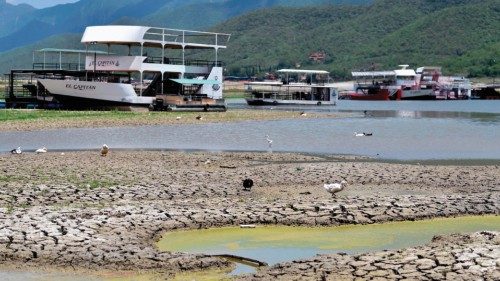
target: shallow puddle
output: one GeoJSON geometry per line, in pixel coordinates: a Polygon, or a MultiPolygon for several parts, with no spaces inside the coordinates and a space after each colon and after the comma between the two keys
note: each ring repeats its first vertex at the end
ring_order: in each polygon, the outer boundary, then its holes
{"type": "MultiPolygon", "coordinates": [[[[231,254],[255,259],[266,262],[271,265],[280,262],[312,257],[320,253],[331,253],[344,252],[353,254],[388,249],[405,248],[428,243],[434,235],[443,234],[473,232],[485,230],[500,231],[500,216],[476,216],[409,222],[399,222],[369,225],[355,225],[332,227],[317,227],[258,226],[254,228],[243,228],[235,227],[171,232],[164,234],[158,244],[159,250],[168,251],[213,254],[231,254]]],[[[162,274],[134,272],[111,272],[103,271],[91,272],[16,270],[0,269],[0,280],[5,281],[23,280],[30,281],[81,281],[130,281],[177,280],[195,280],[199,281],[214,280],[226,280],[232,275],[254,272],[255,268],[238,263],[235,270],[216,269],[199,272],[190,272],[179,274],[173,279],[168,278],[162,274]]]]}
{"type": "MultiPolygon", "coordinates": [[[[317,254],[345,252],[352,254],[391,249],[405,248],[428,243],[434,235],[473,232],[485,230],[500,231],[500,216],[476,216],[470,217],[449,218],[410,222],[398,222],[368,225],[353,225],[333,227],[319,227],[315,228],[305,227],[265,226],[254,228],[241,228],[237,227],[183,231],[165,233],[158,243],[160,250],[167,251],[212,254],[229,254],[251,258],[266,262],[271,265],[276,263],[312,257],[317,254]]],[[[251,272],[255,269],[239,264],[231,274],[239,274],[251,272]]]]}

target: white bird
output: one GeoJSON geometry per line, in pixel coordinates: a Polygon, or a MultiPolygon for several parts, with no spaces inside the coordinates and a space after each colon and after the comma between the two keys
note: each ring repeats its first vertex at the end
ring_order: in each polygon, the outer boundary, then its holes
{"type": "Polygon", "coordinates": [[[105,144],[104,143],[100,151],[101,155],[101,156],[105,156],[107,155],[109,151],[109,147],[105,144]]]}
{"type": "Polygon", "coordinates": [[[41,147],[43,148],[39,148],[34,152],[38,154],[42,153],[46,153],[47,152],[47,148],[45,147],[41,147]]]}
{"type": "Polygon", "coordinates": [[[13,154],[22,154],[22,152],[21,147],[17,147],[16,149],[12,149],[11,152],[13,154]]]}
{"type": "Polygon", "coordinates": [[[176,120],[181,120],[181,118],[182,117],[178,116],[177,115],[176,120]]]}
{"type": "Polygon", "coordinates": [[[343,180],[339,183],[324,184],[324,186],[325,190],[334,196],[336,195],[334,194],[343,190],[347,184],[348,183],[344,180],[343,180]]]}
{"type": "Polygon", "coordinates": [[[300,113],[300,116],[304,116],[304,117],[308,115],[303,111],[300,113]]]}
{"type": "Polygon", "coordinates": [[[363,133],[359,133],[355,132],[354,135],[354,136],[358,137],[362,137],[366,135],[363,133]]]}
{"type": "Polygon", "coordinates": [[[271,148],[272,148],[273,139],[272,141],[269,137],[269,135],[266,135],[266,139],[268,143],[270,149],[271,148]]]}

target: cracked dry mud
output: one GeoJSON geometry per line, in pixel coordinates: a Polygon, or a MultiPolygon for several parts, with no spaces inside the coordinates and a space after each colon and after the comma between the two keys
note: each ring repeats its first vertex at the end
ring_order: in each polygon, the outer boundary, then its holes
{"type": "MultiPolygon", "coordinates": [[[[167,273],[230,265],[227,261],[205,255],[159,252],[153,244],[163,232],[176,229],[218,227],[245,224],[272,224],[322,226],[346,224],[362,224],[465,215],[500,214],[500,166],[420,165],[372,162],[348,157],[321,156],[279,153],[205,153],[112,151],[108,157],[101,157],[97,151],[80,152],[10,155],[0,155],[0,260],[4,263],[44,266],[131,270],[150,269],[167,273]],[[323,190],[323,183],[346,179],[349,186],[334,199],[323,190]],[[249,176],[256,183],[251,191],[243,191],[241,181],[249,176]]],[[[345,255],[323,255],[312,259],[281,264],[241,278],[247,280],[283,280],[422,279],[497,279],[500,260],[499,233],[484,232],[459,236],[437,237],[427,246],[353,256],[345,255]]]]}

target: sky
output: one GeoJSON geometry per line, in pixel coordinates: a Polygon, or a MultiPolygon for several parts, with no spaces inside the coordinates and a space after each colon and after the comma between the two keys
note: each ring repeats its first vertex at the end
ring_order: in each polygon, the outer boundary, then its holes
{"type": "Polygon", "coordinates": [[[78,0],[7,0],[8,3],[15,4],[25,3],[30,5],[36,8],[44,8],[54,6],[59,4],[72,3],[80,1],[78,0]]]}

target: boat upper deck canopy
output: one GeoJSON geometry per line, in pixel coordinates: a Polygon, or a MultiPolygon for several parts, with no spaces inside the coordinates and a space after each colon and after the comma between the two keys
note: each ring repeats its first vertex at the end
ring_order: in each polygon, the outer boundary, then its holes
{"type": "Polygon", "coordinates": [[[328,71],[320,70],[311,70],[293,69],[281,69],[276,72],[283,73],[291,73],[308,74],[329,74],[329,72],[328,71]]]}
{"type": "Polygon", "coordinates": [[[274,86],[279,86],[283,85],[283,82],[279,81],[253,81],[249,82],[245,82],[244,84],[249,85],[257,85],[274,86]]]}
{"type": "Polygon", "coordinates": [[[124,26],[111,25],[107,26],[91,26],[87,27],[82,37],[81,42],[85,44],[110,44],[136,46],[153,47],[175,49],[222,49],[226,48],[225,44],[229,41],[230,34],[207,32],[187,30],[161,28],[142,26],[124,26]]]}
{"type": "Polygon", "coordinates": [[[383,77],[381,78],[390,77],[394,77],[396,76],[396,72],[394,71],[370,71],[366,72],[352,72],[352,76],[356,78],[370,78],[383,77]]]}
{"type": "Polygon", "coordinates": [[[100,54],[104,55],[109,54],[108,52],[96,50],[87,50],[67,49],[47,48],[42,48],[44,49],[37,50],[34,52],[47,53],[53,53],[72,54],[96,54],[100,54]]]}
{"type": "Polygon", "coordinates": [[[398,76],[404,76],[408,77],[415,76],[416,74],[416,72],[412,69],[399,69],[394,71],[397,77],[398,76]]]}

